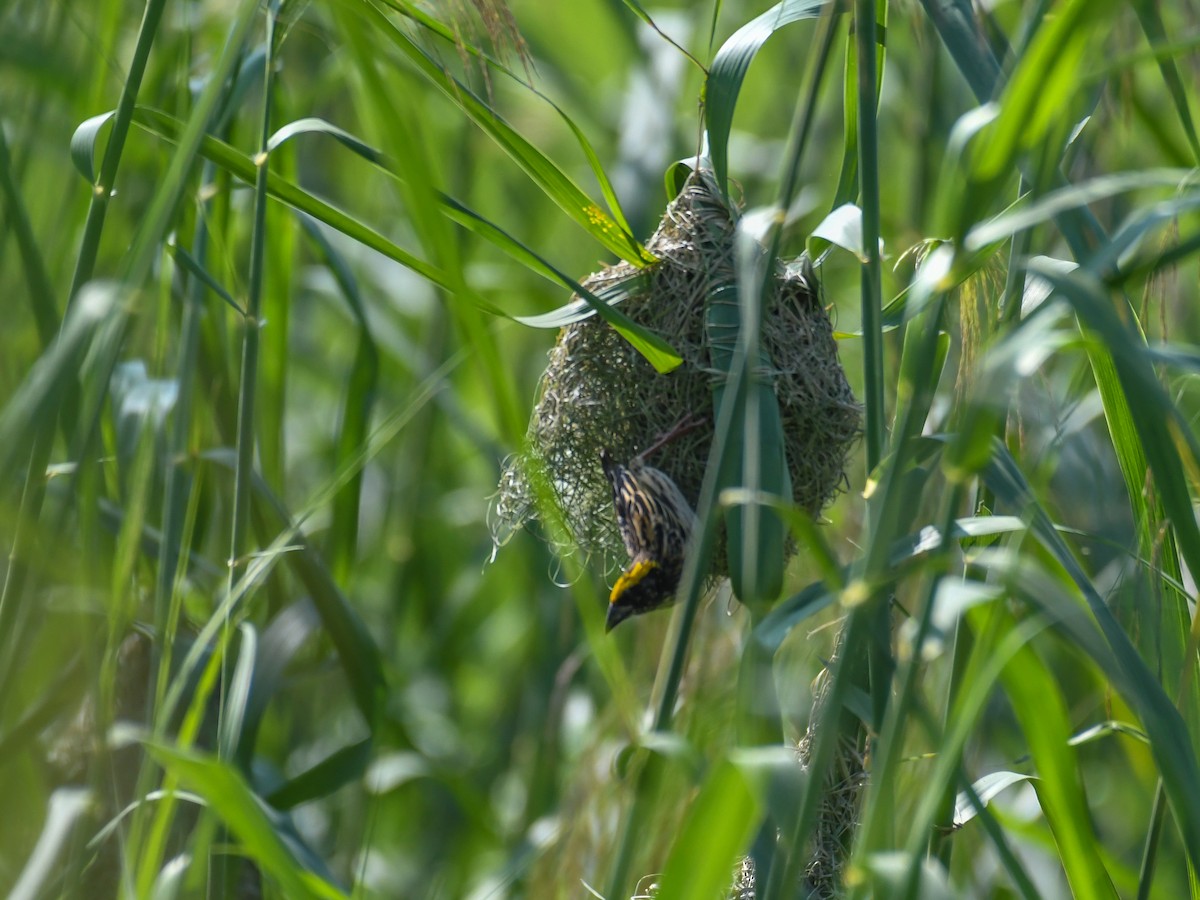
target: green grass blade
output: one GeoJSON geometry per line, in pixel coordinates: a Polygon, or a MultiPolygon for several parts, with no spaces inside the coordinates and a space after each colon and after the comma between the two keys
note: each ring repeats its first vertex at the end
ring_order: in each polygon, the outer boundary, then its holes
{"type": "Polygon", "coordinates": [[[236,769],[211,756],[170,746],[156,741],[147,741],[145,745],[151,756],[167,770],[192,787],[238,839],[241,851],[257,863],[265,874],[277,883],[287,897],[338,900],[347,896],[322,875],[303,865],[294,839],[283,830],[277,817],[273,817],[260,799],[254,795],[236,769]]]}
{"type": "Polygon", "coordinates": [[[331,795],[342,787],[360,780],[366,772],[371,759],[373,742],[369,738],[341,748],[273,790],[266,799],[275,808],[284,810],[331,795]]]}
{"type": "MultiPolygon", "coordinates": [[[[337,466],[345,465],[355,452],[366,442],[379,384],[380,355],[372,335],[365,301],[360,292],[357,280],[346,261],[325,238],[313,221],[302,217],[301,224],[329,268],[340,291],[350,308],[358,330],[358,343],[346,388],[337,435],[337,466]]],[[[357,558],[360,507],[363,473],[359,470],[339,493],[333,502],[333,520],[330,532],[329,567],[336,581],[343,584],[348,581],[357,558]]]]}
{"type": "Polygon", "coordinates": [[[118,290],[113,284],[95,284],[86,292],[68,315],[61,332],[47,351],[39,358],[0,412],[0,474],[7,480],[14,479],[16,467],[26,464],[35,435],[49,423],[52,428],[65,391],[82,366],[84,356],[100,332],[109,329],[120,315],[118,290]]]}
{"type": "Polygon", "coordinates": [[[258,638],[256,630],[247,623],[241,623],[238,627],[239,638],[237,659],[223,696],[220,720],[218,726],[218,745],[220,758],[249,764],[248,751],[252,749],[246,740],[247,710],[252,692],[252,681],[257,664],[258,652],[258,638]],[[247,759],[238,760],[238,749],[244,747],[247,751],[247,759]]]}
{"type": "MultiPolygon", "coordinates": [[[[68,297],[69,304],[85,283],[92,279],[101,236],[104,226],[108,205],[113,195],[116,178],[137,99],[153,45],[166,4],[165,0],[149,0],[141,23],[132,61],[126,77],[101,165],[99,175],[96,179],[68,297]]],[[[94,123],[88,130],[91,134],[91,139],[84,138],[86,143],[92,143],[101,124],[94,118],[88,121],[94,123]]],[[[80,158],[74,136],[71,142],[71,154],[78,166],[80,158]]],[[[90,155],[86,171],[92,171],[90,155]]]]}
{"type": "MultiPolygon", "coordinates": [[[[1138,653],[1136,649],[1051,523],[1019,469],[1003,447],[997,445],[993,460],[983,476],[998,500],[1028,516],[1033,531],[1083,594],[1107,644],[1102,650],[1092,641],[1089,650],[1136,712],[1147,734],[1189,857],[1194,865],[1198,863],[1200,827],[1200,769],[1183,719],[1138,653]]],[[[1035,601],[1046,596],[1039,587],[1025,592],[1026,597],[1035,601]]],[[[1087,638],[1077,631],[1074,636],[1087,638]]]]}
{"type": "Polygon", "coordinates": [[[728,196],[728,147],[734,114],[744,78],[754,58],[765,42],[780,28],[793,22],[818,17],[829,0],[783,0],[737,30],[719,49],[709,70],[705,86],[705,114],[710,156],[717,185],[723,195],[728,196]]]}
{"type": "MultiPolygon", "coordinates": [[[[1200,142],[1190,108],[1189,92],[1185,87],[1176,62],[1170,55],[1156,54],[1158,65],[1165,85],[1193,155],[1193,162],[1200,166],[1200,142]]],[[[1133,5],[1148,42],[1153,47],[1165,44],[1167,40],[1167,31],[1158,5],[1148,0],[1138,0],[1133,5]]]]}
{"type": "Polygon", "coordinates": [[[675,900],[720,895],[729,887],[736,857],[743,851],[754,832],[762,813],[763,799],[756,795],[743,772],[727,759],[718,764],[704,785],[689,812],[683,829],[676,840],[666,863],[658,896],[662,900],[675,900]]]}
{"type": "Polygon", "coordinates": [[[1115,898],[1117,894],[1098,851],[1099,841],[1091,826],[1091,819],[1079,772],[1079,760],[1069,744],[1070,731],[1067,707],[1059,687],[1046,665],[1028,645],[1020,649],[1004,669],[1001,680],[1026,737],[1039,778],[1033,782],[1043,810],[1054,834],[1060,857],[1073,895],[1079,898],[1115,898]]]}
{"type": "MultiPolygon", "coordinates": [[[[485,61],[490,68],[500,72],[550,106],[571,132],[588,163],[615,221],[624,232],[632,233],[614,188],[599,156],[583,129],[556,103],[526,80],[496,59],[464,41],[463,36],[435,19],[415,4],[402,0],[382,0],[387,6],[411,18],[455,48],[457,52],[466,52],[485,61]]],[[[696,65],[703,69],[699,62],[680,46],[681,51],[696,65]]],[[[660,31],[661,35],[675,46],[679,47],[660,31]]]]}
{"type": "MultiPolygon", "coordinates": [[[[660,372],[669,372],[681,363],[679,355],[664,339],[630,320],[500,228],[452,198],[440,195],[443,211],[453,220],[486,239],[534,271],[569,288],[616,329],[660,372]]],[[[268,174],[268,189],[273,196],[409,268],[455,295],[462,293],[456,277],[416,257],[373,230],[295,185],[268,174]]],[[[292,122],[272,138],[275,147],[302,134],[320,133],[328,135],[366,159],[390,171],[386,158],[371,146],[345,131],[320,119],[311,118],[292,122]]],[[[207,136],[200,150],[207,158],[246,180],[253,180],[254,161],[222,141],[207,136]]],[[[177,127],[170,117],[158,111],[139,108],[136,115],[139,124],[158,136],[172,141],[177,127]]],[[[494,315],[509,317],[503,311],[469,291],[467,297],[479,308],[494,315]]]]}
{"type": "Polygon", "coordinates": [[[396,49],[520,166],[555,203],[600,244],[619,257],[634,265],[646,265],[653,259],[635,238],[595,204],[555,163],[537,149],[470,88],[455,78],[428,53],[384,16],[370,7],[362,6],[362,11],[396,49]]]}
{"type": "Polygon", "coordinates": [[[59,320],[54,289],[33,229],[27,205],[13,176],[12,161],[7,139],[0,130],[0,194],[3,198],[3,208],[7,215],[7,224],[14,232],[28,287],[29,301],[43,349],[50,344],[58,330],[59,320]]]}
{"type": "MultiPolygon", "coordinates": [[[[1010,209],[975,226],[967,235],[964,246],[970,252],[980,251],[989,245],[1009,238],[1022,231],[1053,220],[1063,213],[1125,193],[1144,189],[1165,188],[1177,191],[1186,187],[1195,180],[1195,171],[1184,169],[1147,169],[1100,176],[1081,184],[1069,185],[1043,195],[1028,205],[1010,209]]],[[[1151,208],[1137,211],[1142,218],[1160,214],[1170,216],[1186,210],[1190,205],[1200,201],[1192,192],[1172,198],[1166,209],[1151,208]]]]}

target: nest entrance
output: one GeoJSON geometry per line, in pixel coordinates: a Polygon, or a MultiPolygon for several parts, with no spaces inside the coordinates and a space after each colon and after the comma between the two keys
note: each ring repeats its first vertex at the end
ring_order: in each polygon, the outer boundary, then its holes
{"type": "MultiPolygon", "coordinates": [[[[658,450],[648,462],[671,476],[694,508],[697,500],[712,438],[713,375],[705,329],[705,300],[717,286],[735,284],[733,246],[735,220],[705,169],[692,173],[646,246],[659,260],[644,270],[621,262],[593,274],[582,283],[595,294],[620,282],[641,278],[641,289],[621,302],[622,313],[667,340],[682,355],[683,365],[662,376],[612,328],[595,316],[562,328],[541,380],[524,450],[506,463],[493,509],[493,534],[498,546],[517,529],[537,518],[535,480],[543,474],[581,551],[601,557],[608,572],[627,561],[617,532],[610,489],[599,465],[600,449],[608,449],[615,458],[628,460],[685,417],[702,415],[708,424],[658,450]]],[[[777,267],[774,296],[764,309],[760,340],[773,365],[769,376],[779,403],[795,503],[815,517],[843,485],[845,460],[860,431],[861,414],[838,359],[837,347],[813,269],[805,258],[777,267]]],[[[709,575],[727,576],[724,534],[717,539],[709,575]]]]}

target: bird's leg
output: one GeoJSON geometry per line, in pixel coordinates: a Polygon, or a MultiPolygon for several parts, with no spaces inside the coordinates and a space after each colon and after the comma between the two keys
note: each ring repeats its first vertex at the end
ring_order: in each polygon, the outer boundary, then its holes
{"type": "Polygon", "coordinates": [[[683,417],[665,433],[658,437],[651,446],[641,452],[634,457],[633,464],[642,464],[649,456],[669,443],[703,426],[707,420],[701,415],[692,415],[683,417]]]}

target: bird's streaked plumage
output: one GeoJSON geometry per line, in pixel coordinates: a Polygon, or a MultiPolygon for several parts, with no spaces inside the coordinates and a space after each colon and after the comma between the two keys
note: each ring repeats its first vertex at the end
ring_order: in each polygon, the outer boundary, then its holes
{"type": "MultiPolygon", "coordinates": [[[[675,482],[661,470],[645,464],[645,455],[684,431],[684,426],[678,426],[669,435],[626,465],[615,462],[606,450],[601,453],[602,468],[612,488],[618,528],[631,561],[612,589],[605,630],[610,630],[626,618],[668,605],[674,601],[681,575],[687,544],[695,524],[695,514],[675,482]]],[[[689,424],[686,431],[697,426],[689,424]]]]}

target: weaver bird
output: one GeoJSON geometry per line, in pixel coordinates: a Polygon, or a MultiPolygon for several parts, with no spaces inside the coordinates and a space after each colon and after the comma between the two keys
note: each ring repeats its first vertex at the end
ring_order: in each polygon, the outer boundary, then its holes
{"type": "Polygon", "coordinates": [[[669,442],[701,426],[705,420],[695,418],[682,420],[626,465],[615,462],[606,449],[600,455],[602,468],[612,488],[618,528],[631,562],[612,588],[606,620],[606,631],[610,631],[627,618],[672,604],[681,576],[686,548],[696,520],[693,510],[674,481],[662,471],[646,464],[646,458],[669,442]]]}

